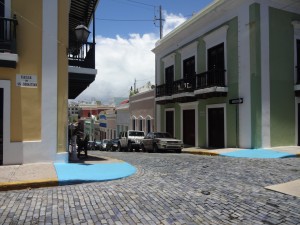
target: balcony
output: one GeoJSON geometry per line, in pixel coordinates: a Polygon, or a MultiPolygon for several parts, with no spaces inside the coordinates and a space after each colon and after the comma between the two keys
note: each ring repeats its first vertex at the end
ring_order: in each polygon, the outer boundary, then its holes
{"type": "Polygon", "coordinates": [[[9,18],[0,18],[0,67],[3,67],[16,68],[16,64],[18,60],[18,58],[16,46],[16,27],[18,24],[15,15],[13,19],[9,18]]]}
{"type": "Polygon", "coordinates": [[[175,102],[189,102],[194,101],[198,99],[204,99],[214,97],[228,96],[227,95],[228,90],[226,86],[225,77],[226,70],[213,70],[198,74],[168,83],[156,86],[156,102],[159,104],[165,104],[175,102]]]}
{"type": "Polygon", "coordinates": [[[95,44],[90,42],[86,42],[88,43],[83,44],[80,46],[69,51],[68,57],[69,61],[69,66],[85,68],[90,68],[95,69],[95,44]]]}
{"type": "Polygon", "coordinates": [[[95,11],[97,7],[99,0],[71,0],[70,10],[69,15],[69,50],[68,54],[69,68],[69,99],[74,99],[84,91],[95,79],[97,72],[95,68],[95,11]],[[75,31],[78,25],[83,25],[87,27],[91,26],[93,35],[90,42],[78,40],[75,34],[75,31]]]}
{"type": "Polygon", "coordinates": [[[95,44],[87,42],[83,44],[77,48],[72,48],[69,52],[68,56],[69,64],[69,99],[74,99],[94,81],[97,72],[95,69],[95,44]]]}
{"type": "Polygon", "coordinates": [[[179,102],[189,102],[197,100],[195,98],[194,92],[196,84],[196,81],[195,76],[189,76],[191,77],[186,77],[182,79],[178,80],[177,79],[174,83],[173,81],[173,93],[172,97],[174,101],[179,102]]]}
{"type": "Polygon", "coordinates": [[[196,88],[194,92],[196,97],[204,99],[214,97],[222,97],[227,95],[227,88],[225,85],[225,78],[226,70],[222,69],[218,70],[218,69],[214,70],[213,70],[202,73],[196,75],[196,88]]]}

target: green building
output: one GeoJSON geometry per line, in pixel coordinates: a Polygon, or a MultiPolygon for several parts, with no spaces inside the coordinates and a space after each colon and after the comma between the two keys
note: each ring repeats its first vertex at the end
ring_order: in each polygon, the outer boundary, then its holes
{"type": "Polygon", "coordinates": [[[294,146],[300,144],[300,69],[300,1],[272,0],[220,0],[214,2],[158,41],[154,50],[156,63],[156,120],[157,130],[168,132],[183,140],[186,145],[201,147],[221,148],[228,147],[255,148],[263,148],[279,146],[294,146]]]}

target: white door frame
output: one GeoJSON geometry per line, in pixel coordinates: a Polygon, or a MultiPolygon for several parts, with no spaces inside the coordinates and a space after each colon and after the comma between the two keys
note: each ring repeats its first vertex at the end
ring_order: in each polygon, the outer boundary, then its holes
{"type": "Polygon", "coordinates": [[[181,140],[183,140],[183,111],[186,110],[195,110],[195,147],[198,147],[199,143],[198,136],[198,108],[199,102],[197,101],[194,102],[184,103],[179,104],[181,109],[181,140]]]}

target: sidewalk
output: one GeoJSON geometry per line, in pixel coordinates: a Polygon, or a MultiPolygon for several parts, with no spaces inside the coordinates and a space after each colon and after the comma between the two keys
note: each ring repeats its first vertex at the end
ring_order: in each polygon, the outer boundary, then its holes
{"type": "MultiPolygon", "coordinates": [[[[31,188],[46,187],[79,183],[103,181],[118,179],[132,175],[136,172],[136,168],[126,162],[106,157],[99,158],[90,154],[88,159],[84,159],[69,163],[42,163],[4,166],[0,166],[0,191],[22,189],[31,188]]],[[[300,147],[296,146],[294,147],[281,147],[269,149],[239,149],[235,148],[219,149],[184,148],[181,152],[192,154],[208,155],[212,156],[217,155],[231,157],[256,158],[277,158],[300,157],[300,147]]]]}
{"type": "Polygon", "coordinates": [[[106,157],[97,157],[90,154],[88,159],[77,160],[70,163],[42,163],[18,165],[0,166],[0,191],[43,187],[47,187],[81,183],[105,181],[124,178],[133,174],[136,172],[136,168],[126,162],[106,157]]]}
{"type": "Polygon", "coordinates": [[[184,148],[181,152],[185,153],[214,156],[215,155],[231,157],[244,158],[281,158],[300,157],[300,146],[289,146],[287,147],[279,147],[264,149],[246,149],[236,148],[214,149],[205,149],[193,147],[189,148],[184,148]]]}

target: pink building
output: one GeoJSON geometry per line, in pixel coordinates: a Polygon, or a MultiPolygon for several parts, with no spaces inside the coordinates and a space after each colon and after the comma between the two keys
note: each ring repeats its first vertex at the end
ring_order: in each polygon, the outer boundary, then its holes
{"type": "Polygon", "coordinates": [[[129,129],[136,130],[144,131],[146,135],[150,131],[156,131],[155,124],[155,89],[151,89],[151,90],[136,94],[132,96],[130,96],[129,101],[129,108],[130,120],[129,129]]]}

